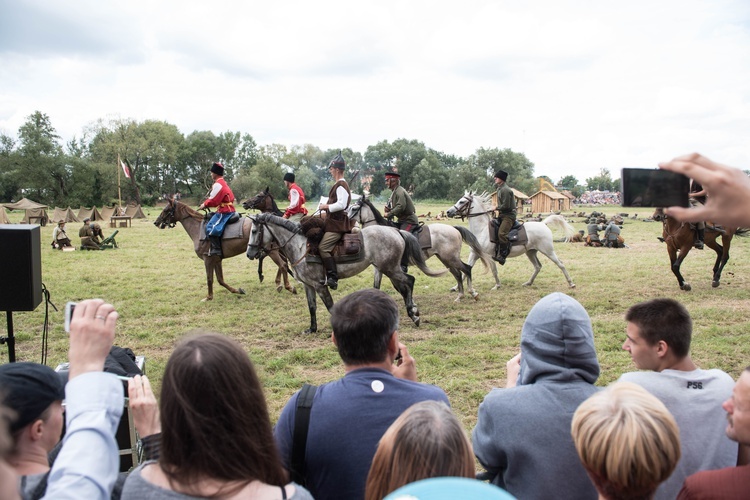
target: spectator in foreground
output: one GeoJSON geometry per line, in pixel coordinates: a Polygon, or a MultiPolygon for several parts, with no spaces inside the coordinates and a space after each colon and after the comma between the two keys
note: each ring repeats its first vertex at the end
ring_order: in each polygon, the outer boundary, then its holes
{"type": "MultiPolygon", "coordinates": [[[[332,339],[343,361],[346,373],[344,377],[319,387],[312,398],[307,439],[303,442],[306,485],[317,500],[346,498],[357,499],[364,497],[366,480],[379,441],[387,429],[407,408],[420,401],[433,400],[448,403],[448,398],[442,389],[431,385],[418,383],[415,362],[404,344],[399,342],[397,330],[399,318],[398,305],[388,294],[376,289],[365,289],[353,293],[338,301],[331,310],[332,339]]],[[[297,392],[283,409],[274,432],[286,468],[291,470],[299,392],[297,392]]]]}
{"type": "Polygon", "coordinates": [[[475,455],[487,471],[496,475],[492,482],[518,498],[529,499],[566,498],[595,499],[597,494],[579,461],[570,434],[571,418],[578,405],[598,390],[595,386],[600,370],[594,345],[591,321],[583,306],[574,299],[562,293],[552,293],[538,301],[528,314],[521,332],[521,352],[507,363],[507,383],[505,389],[492,389],[479,407],[478,420],[472,435],[475,455]]]}
{"type": "MultiPolygon", "coordinates": [[[[9,434],[9,423],[15,419],[15,413],[0,404],[0,497],[4,500],[20,500],[21,497],[17,485],[18,479],[14,469],[7,462],[13,446],[11,437],[9,434]]],[[[4,396],[0,393],[0,399],[4,396]]]]}
{"type": "Polygon", "coordinates": [[[123,488],[122,499],[164,498],[177,499],[201,497],[311,500],[310,493],[297,484],[289,483],[273,440],[272,430],[261,383],[248,356],[237,342],[218,334],[200,332],[181,341],[171,355],[164,372],[160,402],[162,436],[159,461],[147,461],[130,473],[123,488]]]}
{"type": "Polygon", "coordinates": [[[750,443],[750,367],[747,367],[741,374],[733,390],[732,396],[723,403],[723,407],[727,414],[726,436],[739,443],[744,460],[738,461],[738,466],[708,471],[699,472],[688,477],[678,496],[678,500],[705,499],[723,499],[727,500],[747,498],[750,491],[750,467],[747,460],[750,443]]]}
{"type": "Polygon", "coordinates": [[[626,382],[617,382],[592,396],[581,404],[574,414],[571,425],[571,433],[579,457],[602,499],[651,499],[659,485],[670,476],[680,457],[680,432],[674,419],[663,403],[640,386],[626,382]]]}
{"type": "Polygon", "coordinates": [[[682,449],[682,456],[674,472],[657,490],[656,499],[671,500],[675,498],[687,476],[701,470],[715,469],[738,464],[738,445],[724,435],[725,419],[720,404],[731,396],[734,381],[728,374],[718,369],[704,370],[695,365],[690,356],[690,347],[692,335],[692,320],[685,307],[674,299],[660,298],[633,305],[626,313],[627,337],[622,348],[629,352],[636,367],[644,371],[624,373],[619,380],[631,382],[643,387],[665,404],[674,417],[680,429],[682,449]]]}
{"type": "Polygon", "coordinates": [[[736,227],[750,226],[750,178],[741,170],[714,162],[698,153],[692,153],[659,164],[660,168],[684,174],[688,177],[697,181],[704,187],[708,195],[704,206],[691,208],[677,207],[668,207],[667,214],[681,221],[695,222],[708,220],[720,224],[736,227]]]}
{"type": "Polygon", "coordinates": [[[365,500],[380,500],[389,493],[409,483],[419,480],[434,477],[456,476],[474,479],[476,475],[474,457],[470,442],[458,420],[446,404],[436,401],[424,401],[412,405],[390,426],[381,439],[374,457],[367,480],[365,500]]]}

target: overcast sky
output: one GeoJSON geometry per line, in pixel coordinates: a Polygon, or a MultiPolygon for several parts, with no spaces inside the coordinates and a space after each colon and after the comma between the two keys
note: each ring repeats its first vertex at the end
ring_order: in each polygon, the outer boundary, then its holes
{"type": "Polygon", "coordinates": [[[654,0],[378,1],[0,0],[0,132],[13,136],[33,111],[46,113],[64,141],[83,135],[84,127],[101,118],[155,119],[173,123],[186,135],[195,130],[249,132],[259,144],[314,145],[324,149],[348,147],[360,152],[382,140],[415,139],[436,150],[465,157],[481,148],[507,148],[524,153],[535,165],[535,173],[557,180],[571,173],[581,181],[607,167],[617,179],[622,166],[648,167],[679,154],[697,151],[728,164],[750,170],[750,0],[654,0]]]}

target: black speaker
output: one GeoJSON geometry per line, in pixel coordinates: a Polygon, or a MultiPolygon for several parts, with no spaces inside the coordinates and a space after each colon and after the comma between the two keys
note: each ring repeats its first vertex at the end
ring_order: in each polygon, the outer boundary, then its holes
{"type": "Polygon", "coordinates": [[[40,229],[39,225],[0,224],[0,311],[32,311],[42,302],[41,251],[41,242],[40,229]]]}

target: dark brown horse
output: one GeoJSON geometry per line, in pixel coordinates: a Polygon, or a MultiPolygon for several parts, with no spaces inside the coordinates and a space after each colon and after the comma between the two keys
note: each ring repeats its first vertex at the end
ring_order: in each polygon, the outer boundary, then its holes
{"type": "Polygon", "coordinates": [[[249,236],[252,230],[252,221],[248,217],[235,224],[243,224],[243,237],[230,239],[222,240],[222,250],[223,256],[206,256],[210,243],[206,240],[201,241],[201,224],[204,219],[204,215],[179,201],[170,200],[153,224],[162,229],[169,227],[173,227],[179,222],[194,242],[194,249],[198,257],[204,261],[207,280],[208,294],[203,300],[213,300],[213,276],[215,273],[218,283],[234,294],[246,294],[242,288],[233,288],[224,281],[222,265],[222,259],[232,257],[244,253],[247,248],[249,236]]]}
{"type": "MultiPolygon", "coordinates": [[[[680,267],[695,243],[695,231],[688,222],[680,222],[664,213],[663,209],[657,208],[652,219],[663,222],[663,240],[667,245],[672,271],[677,278],[681,290],[690,291],[692,286],[685,281],[680,272],[680,267]]],[[[723,269],[729,259],[729,252],[731,241],[734,236],[744,237],[750,234],[750,228],[717,227],[710,223],[706,223],[705,238],[705,245],[715,251],[717,255],[713,269],[712,287],[719,287],[723,269]],[[721,245],[719,241],[719,235],[721,239],[721,245]]]]}
{"type": "MultiPolygon", "coordinates": [[[[284,288],[296,295],[296,287],[289,282],[288,275],[291,273],[286,256],[278,244],[274,242],[271,246],[260,255],[258,265],[258,272],[260,283],[264,279],[262,267],[264,258],[267,256],[271,257],[278,269],[275,281],[277,291],[281,291],[281,281],[283,277],[284,288]]],[[[259,210],[264,213],[270,213],[280,217],[284,215],[279,209],[273,197],[270,193],[268,187],[257,195],[243,202],[243,207],[247,210],[259,210]]]]}

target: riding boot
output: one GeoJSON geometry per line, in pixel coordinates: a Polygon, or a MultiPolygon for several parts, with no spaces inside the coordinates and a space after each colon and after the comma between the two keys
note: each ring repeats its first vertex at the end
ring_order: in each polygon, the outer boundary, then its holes
{"type": "Polygon", "coordinates": [[[704,249],[704,239],[705,229],[696,229],[697,235],[697,237],[694,243],[694,247],[697,249],[704,249]]]}
{"type": "Polygon", "coordinates": [[[338,279],[337,274],[337,270],[335,260],[333,257],[326,257],[322,259],[323,263],[326,270],[326,279],[320,283],[327,286],[333,290],[337,290],[337,283],[338,279]]]}
{"type": "Polygon", "coordinates": [[[221,257],[222,255],[221,236],[209,236],[208,238],[210,243],[210,247],[209,252],[205,255],[212,256],[217,256],[221,257]]]}

